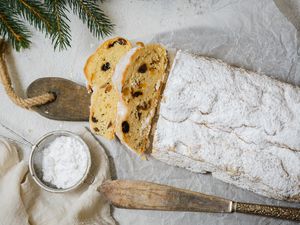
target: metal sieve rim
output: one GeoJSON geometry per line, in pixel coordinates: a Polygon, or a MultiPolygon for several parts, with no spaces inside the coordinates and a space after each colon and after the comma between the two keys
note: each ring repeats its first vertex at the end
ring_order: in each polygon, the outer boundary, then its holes
{"type": "Polygon", "coordinates": [[[57,130],[45,134],[32,146],[32,150],[29,157],[29,170],[32,177],[35,182],[43,189],[49,192],[58,193],[62,193],[67,192],[73,190],[83,183],[87,177],[90,170],[91,164],[91,154],[88,146],[84,140],[78,135],[72,132],[64,130],[57,130]],[[48,138],[53,135],[73,137],[74,138],[81,142],[87,154],[88,159],[88,163],[86,169],[86,170],[82,178],[74,185],[68,188],[63,188],[65,189],[59,188],[53,188],[48,186],[44,183],[40,179],[37,175],[33,165],[33,158],[34,154],[39,148],[39,144],[41,144],[44,140],[48,138]]]}

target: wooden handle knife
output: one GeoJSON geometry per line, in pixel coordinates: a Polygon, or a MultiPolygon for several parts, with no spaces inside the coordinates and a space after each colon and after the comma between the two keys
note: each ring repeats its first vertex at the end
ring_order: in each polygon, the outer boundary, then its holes
{"type": "Polygon", "coordinates": [[[152,210],[177,211],[209,212],[214,213],[230,213],[237,212],[284,219],[300,221],[300,208],[293,208],[283,207],[236,202],[218,197],[164,185],[141,181],[119,180],[115,180],[113,181],[105,181],[99,189],[114,206],[122,208],[152,210]]]}

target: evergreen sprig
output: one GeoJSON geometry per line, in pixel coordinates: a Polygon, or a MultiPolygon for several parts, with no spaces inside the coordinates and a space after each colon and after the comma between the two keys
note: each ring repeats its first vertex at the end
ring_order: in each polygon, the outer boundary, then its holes
{"type": "Polygon", "coordinates": [[[71,38],[70,31],[71,33],[70,27],[67,22],[70,22],[65,12],[69,12],[65,0],[46,0],[45,2],[50,10],[52,15],[53,15],[53,20],[52,25],[53,23],[53,30],[56,32],[52,32],[51,35],[52,40],[52,44],[54,44],[54,48],[55,50],[58,46],[59,50],[61,50],[66,49],[66,48],[71,46],[71,38]]]}
{"type": "Polygon", "coordinates": [[[29,40],[31,36],[29,31],[21,20],[18,18],[17,13],[15,8],[11,7],[7,7],[4,1],[0,1],[0,34],[3,38],[8,40],[17,51],[18,51],[23,48],[27,48],[29,47],[31,42],[29,40]]]}
{"type": "Polygon", "coordinates": [[[70,21],[67,15],[71,9],[87,26],[92,34],[98,38],[102,38],[107,35],[111,34],[114,26],[109,19],[99,7],[96,0],[46,0],[42,2],[38,0],[0,0],[0,36],[11,43],[14,48],[18,51],[29,47],[31,35],[25,23],[27,21],[38,30],[44,33],[46,37],[50,37],[55,49],[63,50],[71,46],[71,30],[69,24],[70,21]]]}
{"type": "Polygon", "coordinates": [[[88,27],[91,33],[95,36],[99,38],[102,38],[110,33],[114,26],[107,17],[102,10],[98,8],[96,2],[94,1],[84,0],[80,0],[76,1],[68,0],[69,4],[75,14],[77,14],[82,21],[87,24],[88,27]]]}
{"type": "Polygon", "coordinates": [[[11,6],[15,8],[18,14],[24,19],[25,19],[32,25],[37,29],[41,31],[45,31],[47,34],[51,32],[51,19],[50,14],[45,6],[39,1],[33,0],[29,1],[25,0],[9,0],[11,6]]]}

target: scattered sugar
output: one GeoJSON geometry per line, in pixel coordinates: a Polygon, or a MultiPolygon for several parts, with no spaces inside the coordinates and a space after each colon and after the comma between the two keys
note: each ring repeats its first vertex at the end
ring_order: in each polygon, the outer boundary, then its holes
{"type": "Polygon", "coordinates": [[[141,132],[148,127],[152,126],[151,125],[152,120],[151,119],[153,118],[155,111],[154,109],[150,111],[148,116],[144,119],[141,125],[141,132]]]}
{"type": "Polygon", "coordinates": [[[78,140],[72,137],[61,136],[57,138],[46,147],[43,151],[42,168],[43,176],[43,180],[50,183],[54,185],[58,188],[68,188],[73,186],[83,177],[87,167],[88,161],[88,157],[83,144],[78,140]]]}

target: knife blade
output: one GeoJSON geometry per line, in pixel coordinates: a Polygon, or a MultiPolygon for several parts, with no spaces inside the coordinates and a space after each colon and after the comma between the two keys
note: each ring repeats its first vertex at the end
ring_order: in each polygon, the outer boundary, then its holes
{"type": "Polygon", "coordinates": [[[98,189],[114,206],[122,208],[133,209],[151,210],[174,211],[208,212],[213,213],[233,213],[235,212],[283,219],[290,220],[300,221],[300,209],[298,208],[285,207],[250,203],[236,202],[230,200],[215,196],[169,186],[144,181],[124,180],[107,180],[98,189]]]}
{"type": "Polygon", "coordinates": [[[99,189],[113,205],[123,208],[138,209],[146,209],[168,211],[185,211],[208,212],[232,212],[232,201],[219,197],[204,194],[174,187],[142,181],[126,180],[115,180],[113,181],[106,181],[99,189]]]}

